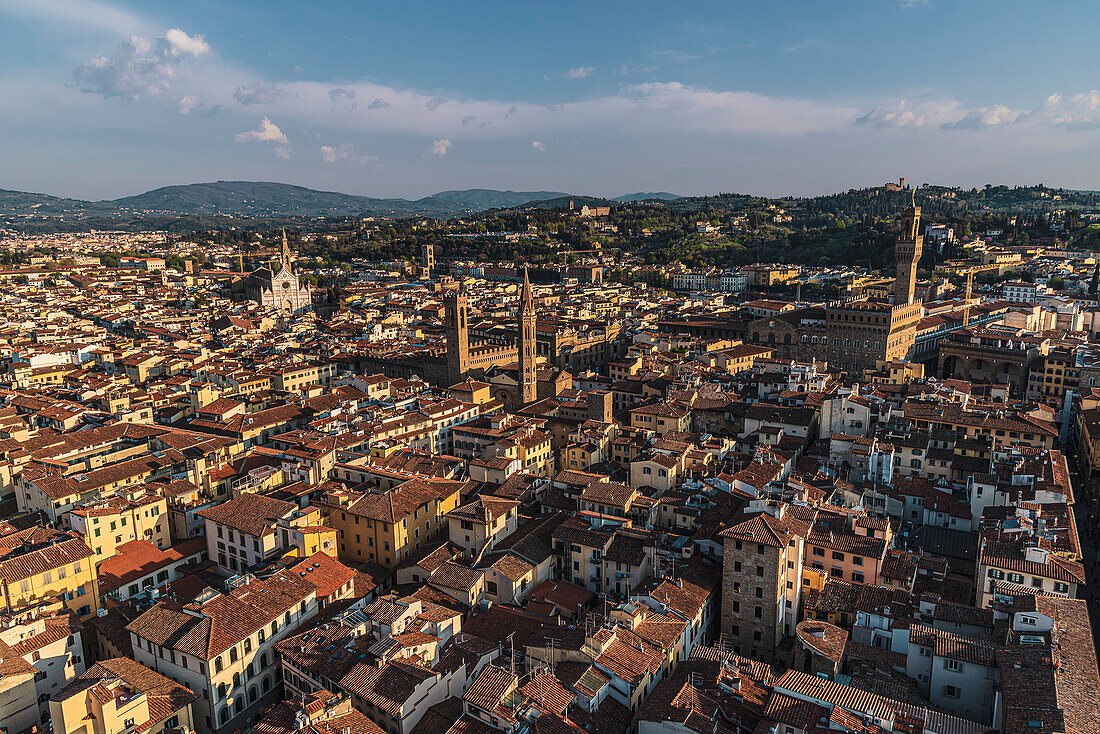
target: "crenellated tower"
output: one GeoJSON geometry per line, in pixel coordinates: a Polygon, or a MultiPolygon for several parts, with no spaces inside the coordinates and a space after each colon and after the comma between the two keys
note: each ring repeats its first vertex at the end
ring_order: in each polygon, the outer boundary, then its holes
{"type": "Polygon", "coordinates": [[[914,200],[910,207],[906,208],[901,215],[901,231],[894,250],[896,265],[896,275],[893,300],[894,305],[909,305],[913,303],[916,289],[917,266],[922,255],[923,237],[919,232],[920,220],[920,208],[916,206],[914,200]]]}

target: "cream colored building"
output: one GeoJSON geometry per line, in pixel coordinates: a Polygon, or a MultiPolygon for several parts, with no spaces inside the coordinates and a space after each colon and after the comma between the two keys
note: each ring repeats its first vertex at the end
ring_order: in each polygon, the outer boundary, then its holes
{"type": "Polygon", "coordinates": [[[194,706],[194,728],[202,734],[233,732],[243,728],[259,713],[275,702],[281,691],[274,646],[276,642],[291,634],[318,612],[318,585],[300,575],[283,570],[266,579],[252,579],[225,594],[210,591],[189,605],[164,600],[127,625],[136,661],[182,683],[198,693],[194,706]]]}
{"type": "Polygon", "coordinates": [[[71,527],[85,537],[85,541],[95,554],[98,562],[114,556],[119,545],[135,540],[147,540],[161,550],[171,546],[171,530],[165,497],[141,490],[129,497],[120,495],[86,502],[69,513],[71,527]]]}
{"type": "Polygon", "coordinates": [[[127,734],[134,731],[153,734],[169,729],[193,727],[191,705],[197,697],[193,691],[128,658],[116,658],[98,662],[49,701],[50,715],[54,734],[127,734]]]}

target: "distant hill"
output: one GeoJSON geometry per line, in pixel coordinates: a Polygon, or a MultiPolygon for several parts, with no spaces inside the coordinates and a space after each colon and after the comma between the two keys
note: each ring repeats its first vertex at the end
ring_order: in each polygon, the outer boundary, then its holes
{"type": "Polygon", "coordinates": [[[428,197],[414,201],[399,198],[385,199],[314,190],[304,187],[271,182],[219,181],[212,183],[202,183],[164,187],[140,194],[103,203],[128,212],[189,214],[218,214],[234,216],[342,216],[369,214],[446,215],[455,210],[455,203],[428,197]]]}
{"type": "Polygon", "coordinates": [[[591,206],[609,206],[618,202],[606,198],[577,195],[567,195],[559,198],[532,201],[527,203],[527,205],[538,209],[564,209],[568,208],[571,202],[576,210],[586,205],[591,206]]]}
{"type": "MultiPolygon", "coordinates": [[[[351,216],[451,218],[498,209],[561,209],[613,205],[631,202],[661,201],[670,211],[742,211],[768,199],[745,194],[722,194],[681,197],[668,192],[639,192],[610,199],[553,191],[504,191],[488,189],[450,190],[416,200],[360,196],[273,182],[221,181],[164,187],[111,201],[86,201],[28,192],[0,190],[0,225],[36,231],[125,228],[135,231],[148,227],[182,231],[236,225],[234,221],[351,216]]],[[[1100,209],[1100,195],[1094,192],[1053,189],[1041,185],[1026,187],[989,186],[980,190],[924,185],[914,193],[928,217],[1014,211],[1028,215],[1063,209],[1100,209]]],[[[906,204],[914,192],[873,187],[825,195],[780,199],[797,221],[816,226],[827,223],[825,216],[851,219],[888,218],[906,204]]]]}
{"type": "Polygon", "coordinates": [[[511,208],[542,200],[568,198],[570,194],[554,191],[503,191],[487,189],[450,190],[416,200],[366,197],[272,182],[218,181],[212,182],[167,186],[139,194],[106,201],[86,201],[18,191],[0,190],[0,217],[47,217],[67,219],[85,219],[93,217],[220,216],[247,218],[301,216],[419,216],[446,217],[498,208],[511,208]]]}
{"type": "Polygon", "coordinates": [[[637,192],[639,193],[628,194],[616,197],[612,201],[623,203],[627,203],[639,201],[666,200],[672,200],[682,198],[681,196],[667,192],[637,192]]]}
{"type": "Polygon", "coordinates": [[[568,193],[552,191],[538,191],[518,192],[509,190],[503,191],[488,189],[447,190],[434,194],[432,198],[456,202],[470,209],[479,210],[515,207],[532,202],[565,197],[570,197],[568,193]]]}

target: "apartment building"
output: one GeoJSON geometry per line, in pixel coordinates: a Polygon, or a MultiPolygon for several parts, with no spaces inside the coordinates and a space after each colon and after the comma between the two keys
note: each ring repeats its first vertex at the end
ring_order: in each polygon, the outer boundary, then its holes
{"type": "Polygon", "coordinates": [[[499,541],[515,532],[518,525],[518,501],[488,496],[482,496],[447,513],[446,517],[450,542],[462,549],[462,556],[471,559],[478,559],[493,549],[499,541]]]}
{"type": "Polygon", "coordinates": [[[293,572],[282,570],[265,579],[250,578],[225,594],[211,590],[189,604],[163,600],[127,625],[136,662],[180,682],[198,694],[193,705],[193,728],[202,734],[219,734],[239,730],[275,700],[280,690],[274,645],[318,613],[317,585],[293,572]]]}
{"type": "Polygon", "coordinates": [[[82,619],[91,617],[100,606],[97,574],[93,552],[79,535],[34,528],[4,538],[7,552],[0,561],[0,599],[7,610],[14,612],[37,606],[47,600],[59,600],[82,619]]]}
{"type": "Polygon", "coordinates": [[[1042,593],[1071,598],[1076,597],[1078,588],[1086,583],[1085,569],[1080,561],[1062,552],[1053,552],[1047,548],[1024,542],[992,540],[983,540],[979,557],[977,579],[977,607],[987,608],[997,599],[999,594],[1014,595],[1020,593],[1042,593]]]}
{"type": "Polygon", "coordinates": [[[315,508],[300,509],[297,504],[260,494],[246,493],[224,503],[198,511],[198,515],[205,520],[205,535],[209,557],[216,560],[221,571],[229,575],[240,573],[287,553],[309,556],[317,552],[335,555],[337,551],[336,529],[321,524],[321,512],[315,508]]]}
{"type": "Polygon", "coordinates": [[[330,491],[314,504],[322,509],[325,523],[338,531],[338,558],[355,563],[373,561],[387,567],[394,567],[409,557],[410,553],[428,545],[446,530],[445,515],[458,507],[461,492],[468,487],[466,482],[446,479],[412,479],[386,492],[341,490],[330,491]]]}
{"type": "Polygon", "coordinates": [[[116,553],[119,546],[135,540],[146,540],[162,550],[171,545],[171,529],[166,497],[148,491],[140,490],[130,495],[118,495],[86,501],[75,507],[69,514],[69,521],[73,529],[81,534],[96,556],[97,562],[110,558],[116,553]]]}
{"type": "Polygon", "coordinates": [[[192,704],[198,697],[192,690],[130,659],[116,658],[97,662],[63,690],[58,692],[49,702],[51,729],[57,734],[126,734],[137,731],[158,734],[167,730],[185,731],[193,727],[192,704]],[[89,729],[89,720],[95,723],[94,729],[89,729]]]}

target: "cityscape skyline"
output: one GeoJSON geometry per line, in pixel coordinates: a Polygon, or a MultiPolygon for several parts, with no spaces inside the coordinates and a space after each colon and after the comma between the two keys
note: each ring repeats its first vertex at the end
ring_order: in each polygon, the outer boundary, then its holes
{"type": "Polygon", "coordinates": [[[880,184],[905,170],[911,181],[970,186],[1037,183],[1083,189],[1100,188],[1093,163],[1100,148],[1100,98],[1088,44],[1097,9],[1080,3],[1038,8],[1023,3],[950,5],[936,0],[853,3],[827,10],[799,1],[755,6],[700,4],[678,11],[674,19],[658,4],[532,7],[485,4],[480,14],[420,5],[365,9],[335,2],[308,9],[292,4],[239,5],[40,2],[0,1],[6,32],[0,88],[12,103],[0,117],[0,153],[8,163],[0,187],[88,199],[108,199],[166,185],[223,179],[269,180],[363,195],[416,198],[447,188],[548,189],[596,195],[663,190],[685,195],[732,191],[778,196],[812,194],[880,184]]]}

